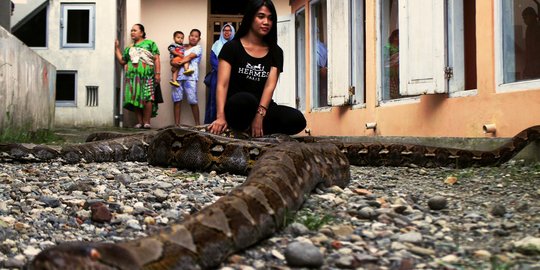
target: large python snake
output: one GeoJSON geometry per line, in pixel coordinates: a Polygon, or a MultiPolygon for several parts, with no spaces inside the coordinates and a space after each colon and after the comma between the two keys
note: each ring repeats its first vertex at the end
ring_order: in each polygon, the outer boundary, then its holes
{"type": "Polygon", "coordinates": [[[67,163],[129,160],[148,161],[151,165],[170,166],[195,170],[215,170],[221,172],[227,171],[242,174],[250,173],[245,183],[229,192],[226,196],[183,221],[166,228],[148,237],[120,243],[71,242],[52,247],[43,251],[28,265],[28,269],[207,269],[217,267],[226,257],[271,235],[283,226],[285,214],[298,210],[307,195],[319,184],[346,186],[350,178],[349,165],[402,166],[414,164],[420,166],[457,166],[461,167],[498,165],[509,160],[531,142],[540,140],[540,126],[534,126],[521,132],[499,148],[489,151],[478,151],[407,144],[355,143],[321,137],[300,137],[292,139],[285,137],[276,137],[263,140],[238,140],[187,129],[176,128],[124,136],[109,135],[107,140],[90,142],[58,148],[43,146],[26,146],[18,144],[0,144],[0,160],[44,160],[59,159],[67,163]]]}

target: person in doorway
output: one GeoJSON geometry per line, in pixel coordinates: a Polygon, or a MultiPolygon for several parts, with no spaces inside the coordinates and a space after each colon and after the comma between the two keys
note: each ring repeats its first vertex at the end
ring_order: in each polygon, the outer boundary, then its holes
{"type": "Polygon", "coordinates": [[[319,97],[320,106],[323,107],[328,106],[328,99],[327,101],[328,92],[327,88],[328,82],[328,50],[325,44],[321,40],[319,29],[317,27],[317,32],[319,36],[317,40],[316,46],[317,58],[316,57],[319,79],[319,97]]]}
{"type": "Polygon", "coordinates": [[[115,41],[115,56],[120,65],[124,66],[125,70],[125,84],[124,107],[125,108],[136,113],[138,123],[134,127],[141,128],[151,129],[150,119],[157,115],[157,106],[153,106],[154,96],[154,89],[155,83],[160,83],[160,72],[161,70],[159,49],[155,42],[146,38],[145,27],[141,24],[135,24],[131,29],[131,38],[133,42],[130,46],[126,47],[122,53],[120,49],[118,40],[115,41]]]}
{"type": "Polygon", "coordinates": [[[222,27],[220,36],[218,40],[213,44],[210,55],[210,62],[212,70],[210,76],[209,94],[206,106],[205,117],[204,124],[209,124],[213,122],[216,118],[216,94],[218,62],[218,57],[224,44],[233,39],[235,34],[235,28],[230,24],[226,24],[222,27]]]}
{"type": "Polygon", "coordinates": [[[201,60],[202,54],[202,47],[198,44],[201,38],[201,32],[197,29],[191,29],[189,37],[189,43],[185,47],[184,57],[183,60],[170,63],[180,68],[177,79],[179,83],[179,87],[173,86],[172,89],[172,98],[174,105],[174,119],[176,127],[180,125],[181,107],[181,102],[184,98],[185,95],[189,104],[190,104],[194,119],[195,125],[200,125],[200,122],[197,92],[197,87],[199,72],[199,68],[198,66],[201,60]],[[190,62],[190,67],[194,72],[189,75],[184,74],[185,70],[183,64],[190,62]]]}
{"type": "MultiPolygon", "coordinates": [[[[182,61],[184,57],[184,53],[185,49],[183,43],[184,37],[184,33],[180,31],[175,31],[173,34],[173,38],[174,42],[170,44],[168,48],[170,55],[171,63],[178,62],[182,61]]],[[[180,86],[177,80],[179,68],[175,65],[171,65],[172,77],[171,81],[169,83],[174,86],[180,86]]],[[[190,75],[195,71],[189,68],[189,62],[184,62],[184,75],[190,75]]]]}
{"type": "Polygon", "coordinates": [[[219,55],[217,93],[217,119],[208,126],[209,131],[214,134],[219,134],[223,132],[229,127],[238,131],[250,131],[252,136],[258,137],[268,134],[280,133],[292,135],[302,131],[306,126],[306,120],[302,113],[296,109],[276,104],[272,99],[280,73],[283,69],[283,50],[277,45],[277,14],[274,4],[269,0],[250,0],[239,29],[233,40],[224,45],[219,55]]]}
{"type": "Polygon", "coordinates": [[[399,90],[399,30],[397,29],[391,32],[391,34],[388,39],[388,43],[385,47],[387,56],[385,67],[386,66],[387,70],[389,94],[390,99],[395,99],[401,97],[399,90]]]}
{"type": "Polygon", "coordinates": [[[523,10],[522,15],[524,21],[527,26],[525,38],[525,67],[523,73],[524,79],[540,79],[540,23],[538,19],[538,15],[536,11],[532,7],[528,7],[523,10]]]}

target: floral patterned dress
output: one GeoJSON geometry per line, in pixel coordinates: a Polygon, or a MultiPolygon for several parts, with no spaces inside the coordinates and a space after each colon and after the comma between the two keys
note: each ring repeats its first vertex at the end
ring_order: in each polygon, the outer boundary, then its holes
{"type": "MultiPolygon", "coordinates": [[[[125,70],[125,83],[124,108],[132,111],[138,108],[142,109],[145,101],[154,101],[154,56],[159,54],[159,50],[155,42],[147,39],[124,49],[123,60],[126,61],[125,70]]],[[[157,116],[157,106],[152,106],[152,117],[157,116]]]]}

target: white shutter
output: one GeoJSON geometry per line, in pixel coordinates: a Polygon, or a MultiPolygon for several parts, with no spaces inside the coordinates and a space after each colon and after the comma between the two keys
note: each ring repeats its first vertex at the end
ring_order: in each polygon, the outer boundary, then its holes
{"type": "Polygon", "coordinates": [[[283,49],[284,55],[284,60],[283,71],[280,75],[273,97],[274,101],[279,104],[289,106],[294,108],[296,107],[295,100],[295,73],[296,75],[295,66],[295,45],[294,22],[294,17],[291,13],[291,15],[279,17],[277,23],[278,45],[283,49]]]}
{"type": "Polygon", "coordinates": [[[349,91],[351,79],[350,80],[351,58],[349,54],[351,44],[349,36],[350,35],[349,4],[349,0],[331,0],[327,1],[328,19],[328,94],[328,103],[332,106],[341,106],[349,103],[349,91]]]}
{"type": "Polygon", "coordinates": [[[453,75],[448,81],[448,92],[457,92],[465,90],[465,60],[464,25],[463,0],[450,0],[448,3],[448,33],[447,58],[448,60],[447,65],[453,68],[453,75]]]}
{"type": "Polygon", "coordinates": [[[445,75],[445,64],[446,66],[445,47],[446,42],[445,35],[445,0],[403,0],[398,2],[400,6],[399,13],[399,25],[400,29],[399,33],[400,81],[400,95],[417,95],[424,94],[445,93],[447,90],[445,75]]]}

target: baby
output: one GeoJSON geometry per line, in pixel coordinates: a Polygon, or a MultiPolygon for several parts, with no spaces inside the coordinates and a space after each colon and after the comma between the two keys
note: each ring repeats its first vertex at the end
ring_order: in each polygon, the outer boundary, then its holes
{"type": "MultiPolygon", "coordinates": [[[[169,45],[168,49],[170,53],[171,65],[172,66],[171,71],[173,72],[172,77],[170,84],[174,86],[180,86],[177,80],[179,68],[173,65],[172,64],[183,60],[184,56],[184,49],[183,42],[184,36],[183,32],[179,31],[175,31],[173,35],[174,43],[169,45]]],[[[184,63],[184,70],[183,75],[191,75],[195,71],[189,68],[189,62],[184,63]]]]}

